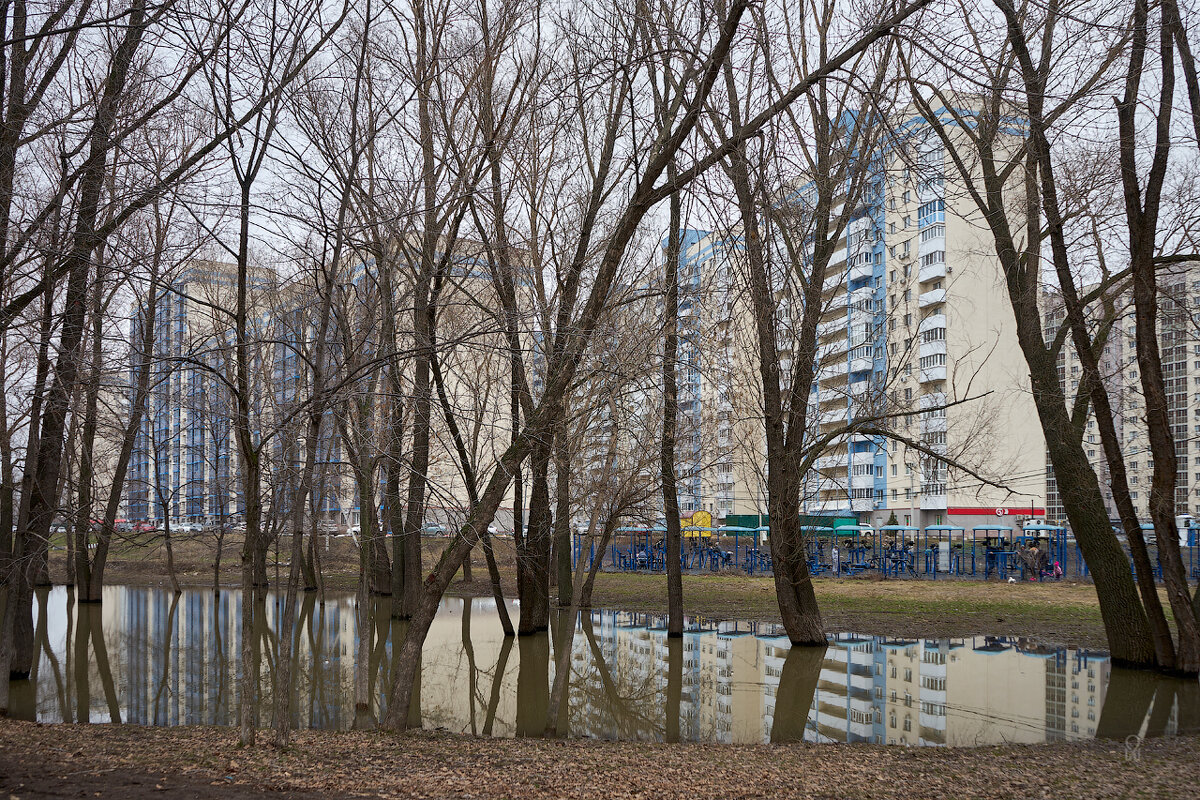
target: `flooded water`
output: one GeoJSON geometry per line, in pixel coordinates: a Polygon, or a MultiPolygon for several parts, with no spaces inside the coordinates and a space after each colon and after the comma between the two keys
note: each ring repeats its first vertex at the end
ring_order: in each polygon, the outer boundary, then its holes
{"type": "MultiPolygon", "coordinates": [[[[828,648],[791,648],[779,626],[688,618],[684,639],[668,640],[663,617],[608,611],[581,614],[572,646],[569,698],[558,726],[572,736],[610,739],[747,743],[794,740],[952,746],[1164,735],[1200,731],[1200,684],[1114,668],[1104,652],[1048,647],[998,637],[904,640],[846,633],[831,637],[828,648]]],[[[12,685],[12,715],[45,721],[120,721],[145,725],[235,724],[238,699],[240,593],[193,590],[176,597],[164,590],[111,586],[98,606],[73,606],[64,587],[39,593],[36,622],[40,653],[33,679],[12,685]]],[[[498,736],[539,735],[544,728],[553,671],[552,636],[504,638],[492,601],[446,599],[429,635],[411,718],[426,728],[498,736]]],[[[352,723],[356,619],[353,596],[329,596],[323,606],[311,595],[301,599],[292,677],[292,714],[297,727],[348,728],[352,723]]],[[[403,622],[390,620],[388,600],[380,600],[370,668],[375,716],[385,710],[394,643],[403,635],[403,622]]],[[[262,721],[268,724],[277,642],[273,626],[281,614],[281,597],[265,600],[267,623],[260,632],[262,721]]]]}

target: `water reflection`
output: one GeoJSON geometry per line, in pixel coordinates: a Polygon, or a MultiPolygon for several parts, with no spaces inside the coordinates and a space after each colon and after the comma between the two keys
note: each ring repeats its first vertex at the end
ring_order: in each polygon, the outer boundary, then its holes
{"type": "MultiPolygon", "coordinates": [[[[570,656],[571,671],[558,729],[575,736],[633,740],[748,742],[869,742],[906,745],[968,745],[1141,735],[1154,736],[1200,731],[1200,684],[1115,668],[1104,653],[996,638],[904,640],[841,633],[822,648],[791,648],[777,626],[689,619],[684,639],[667,639],[664,618],[599,610],[580,617],[570,656]]],[[[158,589],[107,587],[102,605],[75,605],[63,587],[39,591],[35,621],[39,655],[30,680],[12,685],[12,715],[45,721],[120,722],[153,725],[237,723],[241,594],[189,591],[177,596],[158,589]]],[[[428,728],[500,736],[540,736],[545,728],[555,653],[565,642],[568,619],[555,619],[549,633],[515,639],[503,637],[493,601],[447,599],[430,632],[410,710],[410,723],[428,728]]],[[[391,619],[388,599],[373,600],[374,624],[369,643],[369,707],[356,718],[354,698],[357,616],[352,596],[306,597],[299,608],[289,676],[290,714],[297,727],[340,728],[373,724],[386,710],[386,695],[405,622],[391,619]]],[[[269,723],[279,648],[274,626],[282,613],[282,598],[266,597],[254,637],[262,723],[269,723]]]]}

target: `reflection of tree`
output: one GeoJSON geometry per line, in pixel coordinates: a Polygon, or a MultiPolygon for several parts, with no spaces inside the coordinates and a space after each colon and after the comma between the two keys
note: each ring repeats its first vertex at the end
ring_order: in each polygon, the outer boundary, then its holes
{"type": "MultiPolygon", "coordinates": [[[[171,660],[169,651],[162,659],[162,671],[153,704],[152,724],[159,725],[167,724],[167,720],[161,715],[161,703],[164,692],[169,680],[169,668],[171,660]]],[[[174,641],[174,632],[176,620],[176,616],[180,593],[173,593],[169,610],[165,642],[169,648],[174,641]]],[[[190,676],[184,675],[185,683],[190,676]]]]}
{"type": "MultiPolygon", "coordinates": [[[[39,587],[35,590],[37,593],[39,613],[35,642],[35,651],[44,655],[46,661],[50,667],[54,683],[56,696],[59,708],[67,708],[67,703],[63,678],[57,657],[50,645],[48,634],[47,618],[50,595],[49,587],[39,587]]],[[[31,676],[30,685],[36,687],[37,683],[36,677],[31,676]]],[[[39,667],[35,664],[41,659],[35,659],[34,671],[36,676],[39,667]]],[[[69,588],[67,593],[70,603],[70,598],[73,594],[73,589],[69,588]]],[[[63,720],[69,723],[69,718],[63,720]]]]}
{"type": "Polygon", "coordinates": [[[507,664],[511,651],[514,637],[504,636],[494,673],[492,677],[490,696],[488,702],[486,715],[482,731],[483,736],[491,736],[499,704],[503,681],[507,668],[507,664]]]}
{"type": "Polygon", "coordinates": [[[74,666],[77,703],[77,721],[83,723],[90,722],[90,666],[94,668],[100,680],[109,712],[110,721],[120,724],[122,716],[113,678],[102,626],[102,610],[99,605],[77,603],[75,607],[76,616],[74,666]],[[93,660],[88,659],[89,642],[92,650],[93,660]]]}
{"type": "Polygon", "coordinates": [[[777,689],[773,723],[771,733],[771,743],[802,741],[810,710],[817,686],[827,647],[792,646],[786,657],[777,689]]]}
{"type": "Polygon", "coordinates": [[[461,638],[463,651],[467,659],[468,677],[468,690],[469,724],[472,735],[477,735],[476,714],[475,705],[476,701],[477,681],[474,651],[471,636],[471,616],[472,602],[469,598],[463,600],[461,624],[461,638]]]}
{"type": "MultiPolygon", "coordinates": [[[[600,713],[611,716],[614,736],[619,739],[641,739],[656,738],[664,734],[664,727],[657,714],[660,708],[657,699],[659,694],[658,677],[653,667],[635,676],[622,675],[624,685],[618,686],[596,640],[591,614],[582,614],[580,623],[592,657],[585,673],[580,674],[571,681],[577,690],[570,698],[575,716],[600,713]]],[[[574,728],[581,733],[593,731],[595,725],[577,724],[574,728]]]]}
{"type": "Polygon", "coordinates": [[[545,728],[550,689],[548,672],[549,668],[550,646],[549,634],[545,631],[518,637],[519,657],[517,687],[516,736],[541,737],[545,728]]]}
{"type": "Polygon", "coordinates": [[[1140,732],[1155,694],[1156,676],[1145,671],[1114,667],[1110,673],[1109,684],[1096,730],[1096,738],[1121,739],[1140,732]]]}
{"type": "Polygon", "coordinates": [[[668,651],[668,667],[666,709],[666,733],[665,738],[667,742],[676,743],[680,741],[680,712],[682,689],[683,651],[683,639],[678,637],[669,637],[667,641],[668,651]]]}

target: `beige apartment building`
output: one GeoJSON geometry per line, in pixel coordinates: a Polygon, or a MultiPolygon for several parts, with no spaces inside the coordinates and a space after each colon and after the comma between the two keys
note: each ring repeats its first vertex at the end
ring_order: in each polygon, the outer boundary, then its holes
{"type": "MultiPolygon", "coordinates": [[[[1191,442],[1200,440],[1200,326],[1196,314],[1200,307],[1200,263],[1193,262],[1163,268],[1160,279],[1158,337],[1177,459],[1176,513],[1191,514],[1200,506],[1200,449],[1192,447],[1191,442]]],[[[1118,297],[1113,307],[1116,314],[1108,339],[1100,355],[1100,368],[1114,413],[1114,425],[1121,444],[1132,499],[1139,518],[1149,522],[1149,497],[1154,462],[1145,425],[1145,405],[1136,350],[1136,329],[1132,299],[1126,291],[1118,297]]],[[[1086,455],[1098,476],[1111,520],[1119,519],[1110,488],[1109,471],[1093,408],[1089,414],[1083,434],[1086,455]]],[[[1057,358],[1060,382],[1069,399],[1078,393],[1082,367],[1068,336],[1057,358]]],[[[1044,297],[1044,318],[1048,336],[1066,322],[1060,296],[1048,289],[1044,297]]],[[[1047,460],[1047,519],[1065,521],[1065,512],[1053,470],[1047,460]]]]}
{"type": "MultiPolygon", "coordinates": [[[[1016,524],[1016,519],[1045,514],[1045,445],[1030,393],[1028,371],[1016,339],[1015,324],[992,243],[973,204],[954,180],[942,146],[925,142],[908,162],[897,161],[876,179],[852,219],[827,274],[818,338],[817,378],[807,410],[821,434],[835,434],[855,420],[888,413],[895,438],[854,432],[835,437],[808,476],[803,508],[807,514],[848,518],[876,526],[891,522],[911,526],[1016,524]],[[929,456],[908,441],[945,456],[947,462],[929,456]],[[969,470],[1005,486],[1001,489],[970,475],[969,470]]],[[[703,276],[704,301],[698,305],[702,367],[699,385],[706,442],[711,449],[702,472],[697,504],[719,520],[738,520],[765,514],[765,452],[754,324],[746,295],[737,234],[694,231],[683,257],[703,276]]],[[[798,316],[793,290],[781,284],[776,294],[781,342],[798,316]]],[[[781,372],[791,370],[790,351],[781,350],[781,372]]]]}

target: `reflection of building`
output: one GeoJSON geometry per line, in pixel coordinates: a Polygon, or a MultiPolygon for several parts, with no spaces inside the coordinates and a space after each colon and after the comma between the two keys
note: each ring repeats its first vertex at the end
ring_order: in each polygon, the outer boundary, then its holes
{"type": "MultiPolygon", "coordinates": [[[[1108,656],[993,637],[940,640],[891,639],[846,633],[831,638],[827,651],[809,651],[813,659],[789,659],[789,646],[777,626],[690,620],[682,641],[668,641],[663,617],[596,610],[582,620],[572,646],[566,732],[575,737],[660,741],[677,732],[680,740],[737,743],[768,742],[775,733],[808,741],[950,746],[1071,740],[1095,737],[1112,677],[1108,656]],[[670,674],[678,669],[678,694],[670,674]]],[[[37,673],[37,717],[44,721],[87,718],[102,722],[118,709],[123,720],[140,724],[236,724],[240,657],[239,594],[187,591],[177,599],[159,589],[107,587],[103,607],[69,605],[63,588],[52,590],[42,634],[48,643],[37,673]],[[76,685],[75,654],[91,651],[87,685],[76,685]],[[99,649],[69,638],[88,631],[104,633],[99,649]]],[[[504,640],[491,601],[447,599],[425,645],[418,693],[421,721],[428,728],[502,736],[542,732],[553,672],[552,646],[546,636],[504,640]]],[[[353,723],[357,624],[352,598],[331,596],[323,608],[311,601],[300,605],[293,669],[292,721],[299,727],[346,728],[353,723]]],[[[1167,734],[1178,728],[1175,686],[1163,678],[1152,704],[1143,675],[1139,689],[1119,702],[1113,735],[1152,716],[1167,734]]],[[[404,629],[381,600],[371,654],[369,693],[376,716],[386,707],[395,641],[404,629]]],[[[274,627],[281,614],[280,596],[272,594],[265,607],[260,715],[265,725],[273,712],[274,627]]]]}

